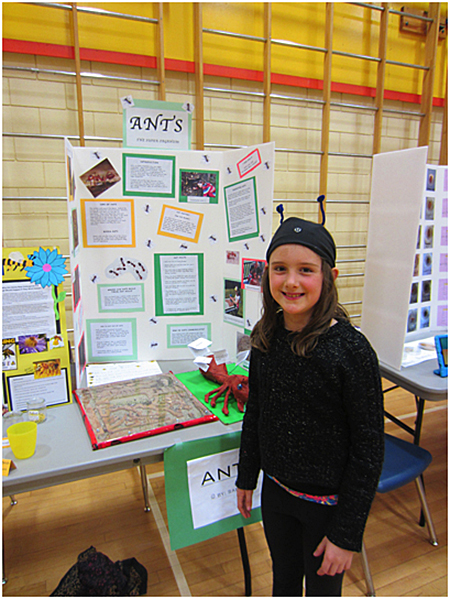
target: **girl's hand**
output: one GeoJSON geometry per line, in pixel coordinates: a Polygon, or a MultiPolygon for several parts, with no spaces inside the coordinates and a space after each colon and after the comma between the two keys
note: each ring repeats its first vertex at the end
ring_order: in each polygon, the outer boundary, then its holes
{"type": "Polygon", "coordinates": [[[237,488],[237,506],[239,511],[244,518],[249,518],[251,514],[252,504],[252,500],[253,490],[245,490],[237,488]]]}
{"type": "Polygon", "coordinates": [[[334,544],[325,536],[316,549],[313,555],[317,557],[323,554],[324,556],[321,566],[317,573],[319,576],[326,575],[333,576],[338,573],[339,575],[346,570],[349,570],[352,564],[353,552],[339,547],[334,544]]]}

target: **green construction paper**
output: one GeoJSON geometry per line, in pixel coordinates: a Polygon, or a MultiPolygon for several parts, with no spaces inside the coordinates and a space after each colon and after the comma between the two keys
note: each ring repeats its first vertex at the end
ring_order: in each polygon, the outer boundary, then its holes
{"type": "MultiPolygon", "coordinates": [[[[166,253],[162,254],[154,254],[154,278],[155,300],[155,316],[168,316],[171,315],[164,312],[163,291],[161,265],[160,260],[161,256],[179,256],[179,253],[166,253]]],[[[196,256],[198,259],[197,265],[198,269],[198,288],[199,310],[195,312],[189,312],[177,313],[177,316],[196,315],[196,316],[204,314],[204,254],[200,253],[196,253],[192,254],[184,254],[184,256],[196,256]]]]}
{"type": "Polygon", "coordinates": [[[261,508],[252,508],[251,517],[247,519],[238,514],[200,528],[194,529],[191,511],[187,471],[187,462],[194,459],[238,448],[240,444],[240,432],[236,432],[211,438],[177,444],[165,450],[164,455],[165,490],[171,549],[176,550],[203,541],[261,520],[261,508]]]}
{"type": "MultiPolygon", "coordinates": [[[[205,402],[205,395],[210,392],[220,387],[219,383],[208,380],[201,374],[199,370],[174,375],[194,394],[194,396],[200,401],[216,416],[225,424],[231,424],[242,421],[244,413],[239,411],[237,407],[237,403],[233,395],[230,395],[228,403],[229,414],[225,415],[222,411],[224,403],[224,394],[217,399],[215,407],[211,407],[210,402],[205,402]]],[[[239,366],[235,367],[234,364],[227,364],[227,369],[229,374],[235,374],[248,376],[248,372],[239,366]]]]}

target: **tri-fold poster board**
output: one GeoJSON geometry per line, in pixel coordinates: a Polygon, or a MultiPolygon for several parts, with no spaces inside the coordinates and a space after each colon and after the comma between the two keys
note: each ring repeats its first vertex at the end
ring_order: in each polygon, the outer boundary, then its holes
{"type": "Polygon", "coordinates": [[[69,340],[67,334],[64,300],[67,294],[63,289],[64,275],[68,274],[65,265],[65,259],[55,247],[2,248],[2,358],[3,402],[10,410],[23,411],[27,408],[27,400],[37,397],[44,397],[48,407],[72,402],[69,340]]]}
{"type": "Polygon", "coordinates": [[[436,334],[446,332],[448,327],[448,166],[427,165],[427,146],[375,155],[373,159],[372,183],[361,328],[370,340],[382,362],[397,369],[401,367],[405,342],[427,338],[436,334]]]}
{"type": "Polygon", "coordinates": [[[274,170],[274,142],[225,152],[191,151],[175,151],[135,148],[96,148],[74,147],[66,139],[66,149],[71,268],[73,292],[75,351],[78,386],[85,386],[85,367],[91,363],[150,360],[179,360],[193,357],[186,345],[201,337],[213,340],[213,349],[227,349],[231,361],[247,342],[245,338],[260,317],[261,299],[259,283],[263,268],[266,248],[271,235],[274,170]]]}

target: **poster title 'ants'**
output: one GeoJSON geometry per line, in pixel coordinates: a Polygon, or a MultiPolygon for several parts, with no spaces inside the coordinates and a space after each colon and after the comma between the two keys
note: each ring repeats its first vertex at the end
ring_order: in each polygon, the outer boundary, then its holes
{"type": "Polygon", "coordinates": [[[130,129],[132,130],[136,129],[150,131],[162,131],[164,132],[171,131],[176,134],[182,133],[183,129],[183,120],[174,115],[170,118],[166,117],[162,114],[158,114],[153,120],[151,117],[142,118],[139,116],[133,116],[129,119],[130,129]]]}

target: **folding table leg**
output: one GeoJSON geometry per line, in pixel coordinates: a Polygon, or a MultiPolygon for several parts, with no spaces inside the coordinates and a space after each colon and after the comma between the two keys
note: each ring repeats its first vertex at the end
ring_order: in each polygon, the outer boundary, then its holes
{"type": "MultiPolygon", "coordinates": [[[[8,579],[7,580],[6,572],[5,553],[4,532],[2,529],[2,584],[6,584],[8,579]]],[[[18,502],[14,495],[10,495],[10,503],[11,507],[15,506],[18,502]]]]}
{"type": "Polygon", "coordinates": [[[2,529],[2,583],[3,585],[7,583],[6,569],[5,558],[5,549],[4,536],[4,532],[2,529]]]}
{"type": "Polygon", "coordinates": [[[417,415],[416,418],[414,432],[414,444],[420,445],[420,439],[422,427],[424,410],[425,404],[425,400],[418,396],[415,396],[416,408],[417,415]]]}
{"type": "Polygon", "coordinates": [[[139,464],[139,469],[141,478],[141,482],[143,491],[145,505],[144,510],[147,512],[151,511],[150,503],[149,499],[148,490],[148,480],[147,478],[145,465],[139,464]]]}
{"type": "MultiPolygon", "coordinates": [[[[416,395],[415,398],[417,415],[415,423],[414,444],[420,445],[420,439],[423,420],[424,409],[425,405],[425,401],[420,397],[416,395]]],[[[425,517],[423,509],[421,509],[419,521],[419,526],[424,527],[425,525],[425,517]]],[[[423,486],[423,477],[421,474],[421,480],[423,486]]]]}
{"type": "Polygon", "coordinates": [[[364,542],[362,544],[361,557],[364,575],[365,576],[367,591],[366,596],[375,597],[375,591],[373,581],[371,574],[364,542]]]}
{"type": "Polygon", "coordinates": [[[426,499],[422,478],[419,476],[415,481],[416,486],[419,496],[422,508],[422,513],[424,517],[428,527],[430,542],[433,546],[438,546],[438,542],[434,526],[428,506],[426,499]]]}
{"type": "Polygon", "coordinates": [[[251,573],[244,531],[243,527],[237,529],[238,536],[241,555],[243,568],[244,572],[245,588],[245,596],[248,597],[252,595],[251,573]]]}

